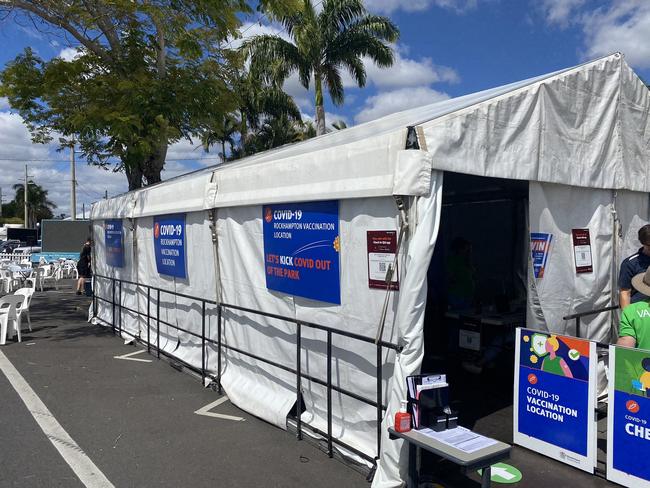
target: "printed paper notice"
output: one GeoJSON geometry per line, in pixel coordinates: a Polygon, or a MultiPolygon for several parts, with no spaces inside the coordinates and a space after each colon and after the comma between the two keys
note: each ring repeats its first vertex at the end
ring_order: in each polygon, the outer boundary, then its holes
{"type": "Polygon", "coordinates": [[[491,438],[486,437],[460,426],[453,429],[445,430],[441,432],[437,432],[427,428],[419,430],[419,432],[442,443],[465,452],[470,453],[495,445],[497,441],[491,438]]]}
{"type": "Polygon", "coordinates": [[[367,231],[368,269],[369,288],[382,289],[399,290],[399,281],[396,258],[397,248],[397,231],[367,231]],[[389,268],[393,268],[389,282],[387,284],[387,273],[389,268]]]}
{"type": "Polygon", "coordinates": [[[593,264],[589,229],[572,229],[572,235],[574,251],[576,273],[589,273],[593,272],[593,264]]]}

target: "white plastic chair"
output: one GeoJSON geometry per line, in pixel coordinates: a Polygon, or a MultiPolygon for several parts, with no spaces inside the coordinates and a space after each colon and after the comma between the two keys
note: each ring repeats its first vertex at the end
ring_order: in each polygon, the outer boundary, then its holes
{"type": "Polygon", "coordinates": [[[32,331],[31,322],[30,311],[30,307],[32,299],[34,292],[34,288],[21,288],[15,291],[14,295],[20,296],[24,296],[24,298],[21,312],[26,314],[28,323],[29,330],[32,331]]]}
{"type": "Polygon", "coordinates": [[[24,281],[28,288],[30,288],[35,291],[36,287],[39,285],[42,293],[43,289],[42,282],[41,278],[43,274],[42,268],[37,268],[32,271],[30,276],[24,281]]]}
{"type": "Polygon", "coordinates": [[[58,290],[59,270],[50,265],[46,265],[39,269],[43,269],[43,273],[40,278],[40,283],[41,291],[43,291],[43,286],[46,282],[50,281],[54,282],[55,289],[58,290]]]}
{"type": "Polygon", "coordinates": [[[3,286],[3,290],[7,293],[11,293],[15,287],[19,286],[20,282],[14,275],[13,271],[6,269],[2,269],[4,270],[0,270],[0,281],[3,286]]]}
{"type": "Polygon", "coordinates": [[[0,299],[0,345],[5,345],[8,331],[9,323],[14,327],[18,337],[18,342],[22,342],[21,331],[21,324],[22,306],[24,302],[24,297],[21,295],[6,295],[0,299]]]}

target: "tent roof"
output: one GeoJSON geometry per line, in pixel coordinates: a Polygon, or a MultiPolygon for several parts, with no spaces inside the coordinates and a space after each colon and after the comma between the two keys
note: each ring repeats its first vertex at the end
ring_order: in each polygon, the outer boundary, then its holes
{"type": "MultiPolygon", "coordinates": [[[[596,162],[582,158],[593,143],[613,148],[625,145],[623,139],[629,139],[633,161],[648,155],[648,119],[639,120],[639,113],[648,113],[650,106],[647,90],[618,53],[581,65],[510,84],[404,111],[339,131],[177,177],[159,184],[94,204],[92,214],[94,219],[116,217],[149,215],[227,206],[327,199],[387,196],[392,195],[400,179],[400,193],[419,194],[423,178],[428,182],[427,172],[432,168],[506,178],[553,181],[556,161],[547,162],[539,155],[542,141],[547,151],[551,143],[567,145],[566,133],[588,130],[583,121],[597,122],[604,128],[593,138],[568,136],[570,149],[564,153],[565,164],[578,156],[587,168],[595,168],[601,159],[617,156],[611,151],[591,156],[596,162]],[[421,126],[426,137],[420,142],[434,157],[400,163],[408,126],[421,126]],[[624,105],[636,112],[623,125],[636,129],[633,134],[621,134],[621,109],[624,105]],[[518,171],[515,159],[535,159],[530,171],[518,171]],[[492,146],[490,131],[498,131],[498,144],[492,146]],[[559,135],[559,140],[546,140],[542,136],[559,135]],[[514,131],[502,130],[510,126],[514,131]]],[[[595,187],[624,188],[645,191],[646,176],[642,186],[610,178],[604,180],[588,172],[586,177],[572,177],[556,182],[595,187]]]]}

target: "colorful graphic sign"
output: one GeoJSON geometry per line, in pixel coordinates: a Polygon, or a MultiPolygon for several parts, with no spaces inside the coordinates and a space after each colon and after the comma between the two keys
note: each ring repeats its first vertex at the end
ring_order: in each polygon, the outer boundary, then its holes
{"type": "Polygon", "coordinates": [[[113,267],[124,267],[123,229],[121,220],[106,220],[104,223],[104,231],[106,255],[106,264],[113,267]]]}
{"type": "Polygon", "coordinates": [[[589,273],[593,272],[593,265],[589,229],[572,229],[572,236],[574,251],[576,273],[589,273]]]}
{"type": "Polygon", "coordinates": [[[156,263],[158,273],[181,278],[186,278],[185,247],[186,234],[185,229],[185,214],[170,215],[154,217],[154,225],[153,232],[156,263]]]}
{"type": "Polygon", "coordinates": [[[263,228],[266,284],[267,288],[289,294],[336,304],[340,304],[339,254],[340,249],[338,201],[314,202],[263,206],[263,228]]]}
{"type": "Polygon", "coordinates": [[[399,290],[399,284],[398,269],[396,260],[397,246],[397,231],[367,231],[368,272],[369,288],[382,289],[399,290]],[[394,267],[389,285],[386,282],[386,278],[389,267],[394,267]]]}
{"type": "Polygon", "coordinates": [[[534,276],[536,278],[543,278],[550,250],[552,238],[552,234],[546,233],[531,233],[530,235],[532,260],[534,276]]]}
{"type": "Polygon", "coordinates": [[[596,372],[596,344],[587,340],[524,329],[517,329],[517,336],[514,415],[515,443],[592,473],[595,462],[594,395],[596,372]]]}
{"type": "Polygon", "coordinates": [[[608,436],[607,479],[629,487],[650,487],[650,465],[648,461],[650,454],[650,351],[638,349],[610,346],[610,363],[608,417],[608,436]]]}

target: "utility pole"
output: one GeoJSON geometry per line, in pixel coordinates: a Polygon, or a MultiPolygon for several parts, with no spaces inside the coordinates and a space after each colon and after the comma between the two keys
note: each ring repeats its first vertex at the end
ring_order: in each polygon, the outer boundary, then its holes
{"type": "Polygon", "coordinates": [[[0,186],[0,219],[2,216],[2,189],[0,186]]]}
{"type": "Polygon", "coordinates": [[[29,229],[28,220],[28,167],[26,163],[25,168],[24,191],[24,225],[25,229],[29,229]]]}
{"type": "Polygon", "coordinates": [[[108,197],[108,192],[106,188],[105,192],[105,196],[104,197],[107,201],[108,197]]]}
{"type": "Polygon", "coordinates": [[[76,187],[75,164],[75,160],[74,139],[73,137],[70,149],[71,149],[71,160],[70,158],[71,165],[71,218],[73,221],[76,220],[76,187]]]}
{"type": "Polygon", "coordinates": [[[82,219],[86,220],[85,219],[85,203],[86,202],[82,203],[82,219]]]}

